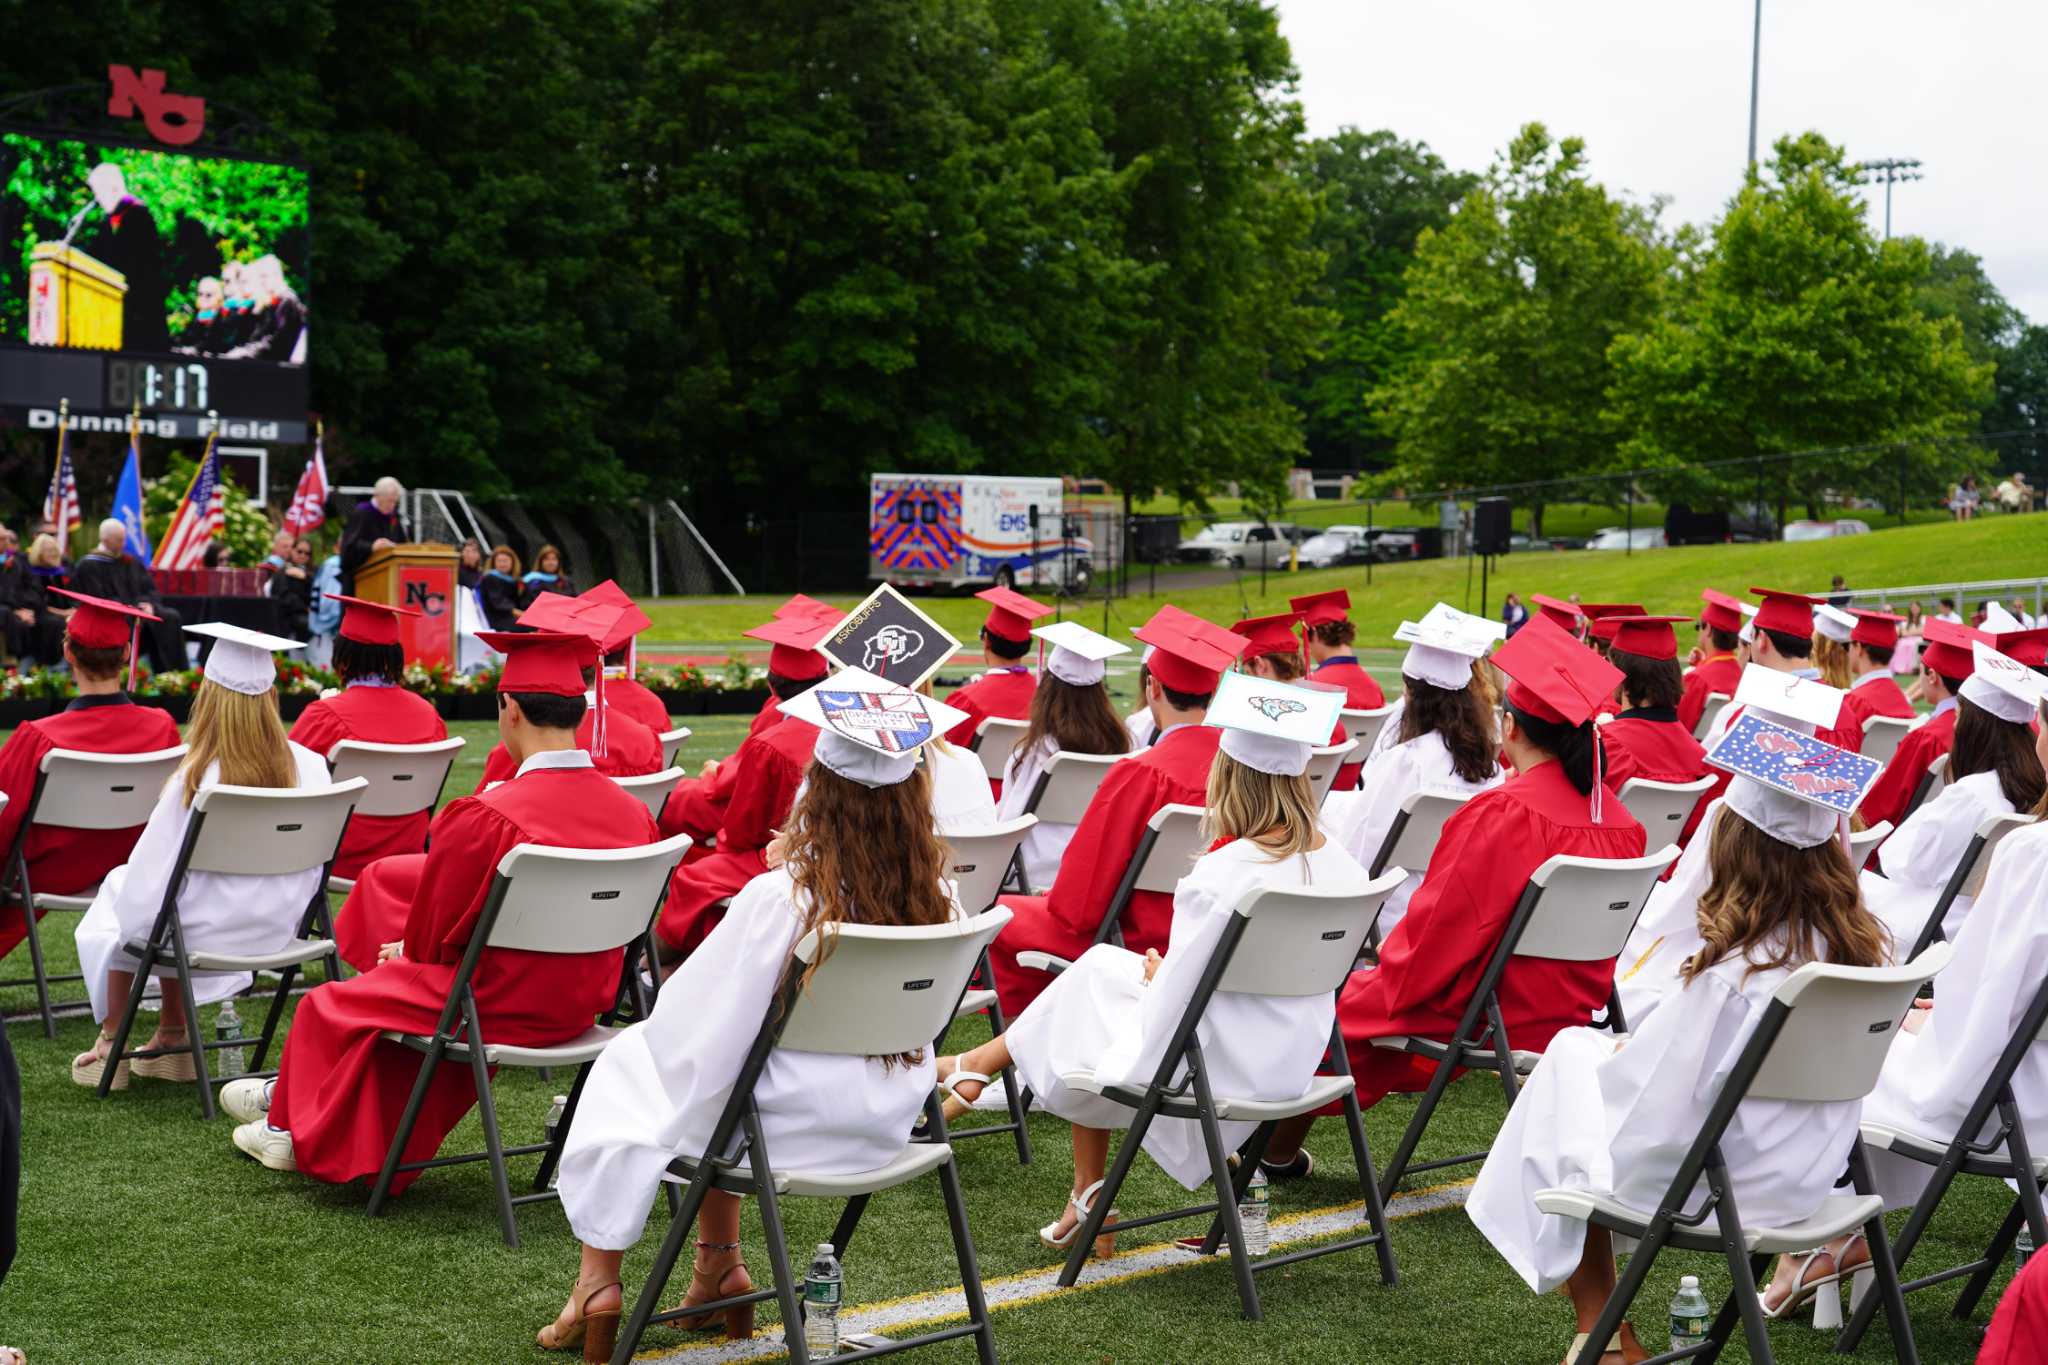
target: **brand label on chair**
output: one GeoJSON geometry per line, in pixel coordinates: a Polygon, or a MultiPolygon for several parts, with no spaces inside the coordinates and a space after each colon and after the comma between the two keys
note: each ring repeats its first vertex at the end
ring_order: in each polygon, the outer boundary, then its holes
{"type": "Polygon", "coordinates": [[[290,823],[276,825],[276,830],[281,833],[288,832],[295,832],[301,830],[304,826],[300,823],[290,823]]]}
{"type": "Polygon", "coordinates": [[[590,898],[595,901],[606,901],[616,899],[622,894],[619,890],[594,891],[590,898]]]}
{"type": "Polygon", "coordinates": [[[1867,1026],[1867,1032],[1874,1035],[1888,1031],[1892,1026],[1892,1020],[1887,1019],[1878,1021],[1867,1026]]]}
{"type": "Polygon", "coordinates": [[[902,987],[903,991],[918,991],[929,989],[934,983],[934,979],[926,978],[924,979],[916,979],[904,982],[902,987]]]}
{"type": "Polygon", "coordinates": [[[1339,941],[1347,936],[1348,930],[1339,929],[1321,933],[1321,940],[1328,942],[1339,941]]]}

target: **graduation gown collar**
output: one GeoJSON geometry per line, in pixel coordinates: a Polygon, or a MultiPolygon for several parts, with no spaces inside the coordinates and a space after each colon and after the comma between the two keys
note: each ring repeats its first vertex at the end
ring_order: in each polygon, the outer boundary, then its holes
{"type": "Polygon", "coordinates": [[[111,693],[80,696],[70,701],[66,707],[66,711],[82,711],[110,706],[133,705],[132,700],[124,690],[111,693]]]}
{"type": "Polygon", "coordinates": [[[588,752],[579,748],[545,751],[531,755],[519,765],[515,777],[522,777],[533,771],[589,769],[595,766],[588,752]]]}

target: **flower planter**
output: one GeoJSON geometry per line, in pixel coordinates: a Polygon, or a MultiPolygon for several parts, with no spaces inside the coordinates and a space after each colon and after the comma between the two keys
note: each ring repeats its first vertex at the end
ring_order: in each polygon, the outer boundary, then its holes
{"type": "Polygon", "coordinates": [[[167,712],[176,723],[184,724],[189,718],[192,701],[191,695],[157,696],[146,695],[134,697],[135,702],[142,705],[154,706],[167,712]]]}
{"type": "Polygon", "coordinates": [[[743,689],[718,689],[709,691],[705,694],[707,701],[705,714],[751,714],[758,711],[765,703],[770,694],[766,687],[743,689]]]}
{"type": "Polygon", "coordinates": [[[64,703],[53,703],[49,698],[17,698],[0,701],[0,728],[12,729],[29,720],[42,718],[52,714],[53,706],[60,706],[64,703]]]}

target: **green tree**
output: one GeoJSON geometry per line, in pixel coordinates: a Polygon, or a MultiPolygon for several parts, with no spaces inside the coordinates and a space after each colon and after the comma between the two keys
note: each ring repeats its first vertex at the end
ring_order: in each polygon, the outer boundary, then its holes
{"type": "MultiPolygon", "coordinates": [[[[1956,317],[1929,318],[1918,293],[1930,281],[1933,257],[1917,238],[1879,242],[1868,226],[1851,167],[1840,150],[1813,133],[1780,140],[1768,169],[1753,174],[1718,225],[1692,287],[1668,315],[1615,343],[1612,415],[1629,432],[1622,457],[1638,465],[1655,466],[1949,436],[1969,431],[1989,397],[1992,361],[1973,360],[1956,317]]],[[[1829,491],[1892,494],[1903,475],[1920,488],[1939,478],[1956,458],[1929,444],[1896,450],[1858,451],[1771,466],[1768,486],[1817,517],[1829,491]]],[[[1675,476],[1658,481],[1674,497],[1749,490],[1753,474],[1675,476]]]]}
{"type": "MultiPolygon", "coordinates": [[[[1556,480],[1609,467],[1616,436],[1602,409],[1611,374],[1607,351],[1614,337],[1645,326],[1654,317],[1677,255],[1658,230],[1656,204],[1646,208],[1615,199],[1589,177],[1581,139],[1554,140],[1542,124],[1527,124],[1442,231],[1424,229],[1405,280],[1407,293],[1391,315],[1413,349],[1375,396],[1397,445],[1398,473],[1416,487],[1433,489],[1556,480]]],[[[1555,495],[1535,488],[1517,498],[1529,506],[1532,532],[1540,532],[1542,505],[1555,495]]]]}

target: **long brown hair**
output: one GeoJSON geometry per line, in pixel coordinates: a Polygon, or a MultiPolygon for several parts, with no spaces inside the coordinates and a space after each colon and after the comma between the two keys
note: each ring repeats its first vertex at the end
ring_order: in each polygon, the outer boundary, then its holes
{"type": "Polygon", "coordinates": [[[1203,831],[1208,838],[1241,838],[1255,841],[1274,861],[1313,850],[1319,836],[1318,800],[1305,774],[1293,776],[1270,774],[1243,764],[1219,749],[1212,764],[1207,785],[1203,831]]]}
{"type": "Polygon", "coordinates": [[[212,764],[220,764],[214,780],[220,785],[278,788],[296,788],[299,775],[279,713],[275,690],[254,697],[206,680],[194,696],[187,736],[188,754],[182,768],[185,804],[189,807],[212,764]]]}
{"type": "Polygon", "coordinates": [[[1493,730],[1491,708],[1479,694],[1476,681],[1463,688],[1447,689],[1404,675],[1405,698],[1397,737],[1402,743],[1435,732],[1451,758],[1453,769],[1461,780],[1475,784],[1488,780],[1498,772],[1498,742],[1493,730]]]}
{"type": "Polygon", "coordinates": [[[2003,795],[2016,811],[2030,811],[2042,802],[2048,781],[2035,750],[2035,736],[2027,724],[2007,722],[1965,698],[1959,698],[1953,742],[1948,760],[1948,782],[1983,772],[1995,772],[2003,795]]]}
{"type": "Polygon", "coordinates": [[[1078,686],[1069,684],[1047,671],[1040,676],[1031,702],[1027,728],[1015,751],[1020,754],[1036,753],[1042,745],[1048,750],[1094,755],[1124,754],[1130,750],[1131,735],[1101,684],[1078,686]]]}
{"type": "Polygon", "coordinates": [[[1774,838],[1724,806],[1711,833],[1708,853],[1711,882],[1698,901],[1697,920],[1705,946],[1681,968],[1680,976],[1688,982],[1721,961],[1739,955],[1749,962],[1748,974],[1816,961],[1856,967],[1879,966],[1887,957],[1887,932],[1863,904],[1856,872],[1838,839],[1831,838],[1812,848],[1799,849],[1774,838]]]}
{"type": "MultiPolygon", "coordinates": [[[[944,883],[950,862],[934,826],[929,773],[921,765],[905,782],[867,789],[814,761],[807,770],[803,792],[792,812],[785,862],[797,891],[802,923],[799,933],[843,923],[904,926],[944,924],[954,916],[954,905],[944,883]]],[[[831,951],[831,933],[826,932],[817,960],[802,972],[803,987],[831,951]]],[[[883,1060],[916,1066],[923,1059],[921,1050],[883,1060]]]]}
{"type": "Polygon", "coordinates": [[[1853,681],[1847,645],[1817,632],[1813,638],[1811,663],[1821,671],[1822,679],[1827,685],[1840,689],[1847,689],[1853,681]]]}

